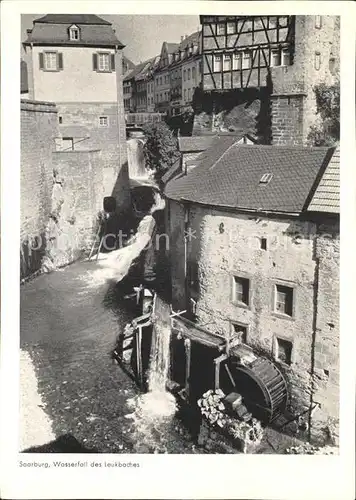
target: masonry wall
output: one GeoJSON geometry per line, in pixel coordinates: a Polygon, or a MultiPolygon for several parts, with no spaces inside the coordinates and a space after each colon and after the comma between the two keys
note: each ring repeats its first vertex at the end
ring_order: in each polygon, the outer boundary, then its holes
{"type": "MultiPolygon", "coordinates": [[[[318,227],[316,223],[298,220],[276,219],[263,219],[228,213],[194,205],[189,210],[190,226],[194,234],[187,246],[187,259],[198,265],[199,293],[194,297],[197,301],[197,321],[207,329],[226,338],[233,333],[233,322],[247,327],[247,343],[271,357],[276,358],[277,338],[293,342],[291,366],[280,363],[289,385],[291,395],[290,404],[291,410],[297,413],[311,408],[314,364],[323,363],[321,370],[328,369],[331,386],[320,386],[318,396],[321,407],[315,414],[316,421],[326,421],[330,413],[330,409],[338,406],[338,389],[334,382],[338,374],[337,350],[337,307],[335,303],[331,304],[332,311],[325,316],[322,311],[329,307],[329,299],[332,294],[338,266],[337,258],[319,260],[320,290],[316,287],[316,279],[318,268],[315,253],[315,244],[318,227]],[[294,310],[292,318],[274,312],[274,288],[277,283],[294,288],[294,310]],[[250,303],[246,307],[235,304],[232,295],[233,275],[250,279],[250,303]],[[324,335],[315,331],[317,321],[322,322],[321,331],[327,332],[326,317],[334,317],[333,340],[328,344],[324,335]],[[322,354],[330,352],[329,358],[313,358],[320,346],[322,354]],[[267,238],[267,250],[261,250],[261,238],[267,238]],[[316,304],[320,302],[318,318],[316,304]]],[[[186,310],[184,255],[184,209],[175,202],[170,202],[171,253],[173,309],[186,310]]],[[[321,425],[315,427],[315,435],[320,434],[321,425]]],[[[332,414],[337,421],[335,410],[332,414]]]]}
{"type": "Polygon", "coordinates": [[[53,171],[52,154],[55,144],[55,137],[58,133],[58,125],[57,110],[54,104],[27,100],[21,102],[21,158],[20,185],[21,195],[20,211],[21,271],[22,277],[35,272],[40,268],[43,255],[43,249],[40,241],[35,241],[35,238],[43,238],[47,223],[51,210],[51,204],[53,171]],[[42,247],[38,250],[32,250],[38,247],[42,247]]]}
{"type": "Polygon", "coordinates": [[[80,141],[76,139],[75,150],[85,150],[102,149],[101,160],[103,168],[103,174],[104,196],[116,195],[117,205],[120,210],[127,210],[130,203],[130,196],[128,174],[126,143],[126,133],[123,113],[116,103],[105,103],[101,102],[91,103],[78,102],[80,103],[58,103],[58,113],[62,118],[62,125],[60,125],[60,131],[62,135],[66,133],[66,129],[73,127],[82,127],[82,136],[86,136],[85,140],[80,141]],[[100,126],[99,119],[102,115],[108,117],[108,126],[104,127],[100,126]]]}

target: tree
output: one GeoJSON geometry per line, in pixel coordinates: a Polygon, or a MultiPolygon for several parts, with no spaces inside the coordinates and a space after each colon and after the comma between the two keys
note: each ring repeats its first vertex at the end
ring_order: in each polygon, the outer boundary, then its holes
{"type": "Polygon", "coordinates": [[[316,125],[312,126],[308,137],[312,144],[316,146],[331,146],[340,140],[340,88],[339,84],[328,86],[323,83],[314,87],[314,91],[316,99],[317,114],[320,122],[316,125]]]}
{"type": "Polygon", "coordinates": [[[146,140],[144,147],[144,155],[148,168],[153,171],[156,179],[159,181],[164,174],[175,162],[180,156],[177,139],[166,123],[162,122],[146,125],[144,129],[146,140]]]}

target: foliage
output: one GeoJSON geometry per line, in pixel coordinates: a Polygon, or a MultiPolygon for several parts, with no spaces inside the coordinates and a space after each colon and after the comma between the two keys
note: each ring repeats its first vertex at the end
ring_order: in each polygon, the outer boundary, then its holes
{"type": "Polygon", "coordinates": [[[340,136],[340,88],[339,84],[328,86],[323,83],[314,87],[314,91],[316,99],[317,114],[320,119],[318,125],[312,125],[308,138],[313,145],[318,146],[332,146],[339,140],[340,136]]]}
{"type": "Polygon", "coordinates": [[[309,443],[304,444],[299,446],[292,446],[291,448],[287,448],[285,451],[286,454],[297,454],[318,455],[333,455],[338,454],[338,448],[330,446],[322,447],[314,446],[309,443]]]}
{"type": "Polygon", "coordinates": [[[146,140],[144,147],[144,155],[148,168],[154,172],[156,180],[160,180],[163,175],[175,162],[180,157],[180,153],[178,149],[178,141],[166,123],[162,122],[146,125],[144,129],[146,140]]]}

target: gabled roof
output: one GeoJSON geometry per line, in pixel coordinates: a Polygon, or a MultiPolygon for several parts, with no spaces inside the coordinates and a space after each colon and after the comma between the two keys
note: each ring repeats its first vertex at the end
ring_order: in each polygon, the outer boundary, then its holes
{"type": "Polygon", "coordinates": [[[63,24],[80,24],[103,25],[110,25],[113,24],[101,18],[96,15],[86,14],[48,14],[44,16],[33,21],[35,23],[63,24]]]}
{"type": "Polygon", "coordinates": [[[260,211],[280,212],[298,214],[303,211],[311,193],[319,181],[333,153],[333,148],[310,148],[298,147],[253,145],[237,144],[239,138],[228,136],[216,138],[212,146],[199,156],[199,165],[189,174],[178,179],[174,179],[168,183],[165,191],[166,197],[178,200],[185,200],[208,205],[260,211]],[[272,179],[267,183],[260,183],[263,174],[272,174],[272,179]]]}
{"type": "Polygon", "coordinates": [[[94,15],[72,15],[53,14],[34,20],[33,29],[28,31],[28,37],[23,45],[67,45],[109,47],[116,47],[123,48],[124,46],[118,39],[110,23],[94,15]],[[80,29],[80,40],[70,40],[68,34],[69,28],[74,24],[80,29]]]}
{"type": "Polygon", "coordinates": [[[195,43],[195,44],[199,44],[200,37],[201,31],[197,31],[195,32],[183,39],[179,45],[179,49],[182,50],[186,49],[185,48],[190,46],[195,43]]]}
{"type": "Polygon", "coordinates": [[[307,210],[311,211],[331,213],[340,213],[340,148],[336,148],[330,161],[318,185],[307,210]]]}
{"type": "MultiPolygon", "coordinates": [[[[145,61],[135,66],[133,70],[126,74],[124,78],[124,82],[130,80],[134,78],[139,79],[138,77],[140,76],[141,72],[144,73],[144,72],[149,66],[152,61],[153,63],[154,58],[145,61]]],[[[143,73],[142,78],[145,77],[143,73]]]]}

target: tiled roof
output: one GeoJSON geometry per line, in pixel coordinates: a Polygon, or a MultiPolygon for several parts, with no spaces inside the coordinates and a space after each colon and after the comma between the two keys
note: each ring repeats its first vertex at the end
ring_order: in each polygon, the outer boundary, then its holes
{"type": "Polygon", "coordinates": [[[186,200],[209,205],[252,210],[299,213],[303,210],[310,193],[329,162],[333,149],[325,148],[313,148],[278,146],[249,145],[237,144],[239,139],[228,136],[223,136],[215,139],[211,147],[200,155],[199,164],[191,173],[179,179],[174,179],[167,185],[165,193],[168,198],[179,200],[186,200]],[[268,173],[272,174],[272,178],[268,184],[259,182],[263,175],[268,173]]]}
{"type": "Polygon", "coordinates": [[[21,60],[20,73],[21,93],[27,93],[28,91],[28,76],[27,65],[25,61],[21,60]]]}
{"type": "Polygon", "coordinates": [[[84,24],[111,25],[111,23],[101,18],[96,15],[70,14],[48,14],[43,17],[34,20],[34,23],[64,24],[84,24]]]}
{"type": "Polygon", "coordinates": [[[312,211],[332,213],[340,213],[340,148],[336,148],[332,157],[320,181],[309,205],[307,210],[312,211]]]}
{"type": "MultiPolygon", "coordinates": [[[[24,44],[51,45],[81,45],[98,46],[113,47],[118,46],[123,49],[124,45],[117,38],[111,24],[103,20],[100,22],[93,22],[89,23],[84,15],[84,22],[80,22],[83,16],[59,16],[59,22],[45,19],[58,18],[54,14],[34,21],[34,25],[32,31],[28,31],[28,37],[24,44]],[[80,30],[80,40],[69,40],[68,30],[72,24],[76,24],[80,30]]],[[[100,19],[95,16],[89,16],[90,19],[95,18],[100,19]]]]}
{"type": "Polygon", "coordinates": [[[179,137],[179,150],[183,153],[189,152],[204,151],[210,146],[214,139],[214,136],[193,136],[191,137],[179,137]]]}

